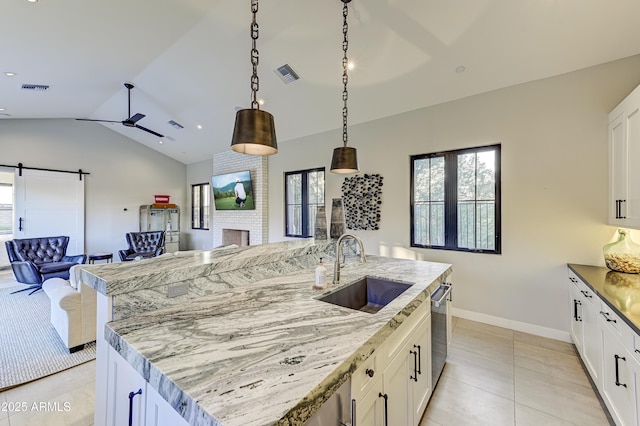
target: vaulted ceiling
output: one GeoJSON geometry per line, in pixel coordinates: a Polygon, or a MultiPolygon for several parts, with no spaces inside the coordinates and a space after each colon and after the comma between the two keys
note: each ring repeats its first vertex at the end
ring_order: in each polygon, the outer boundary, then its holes
{"type": "MultiPolygon", "coordinates": [[[[147,115],[137,123],[165,135],[162,145],[154,135],[116,123],[103,125],[186,164],[206,159],[229,148],[236,108],[250,107],[251,0],[41,0],[34,4],[25,0],[3,0],[0,9],[0,73],[13,72],[15,76],[0,75],[0,115],[5,119],[56,118],[84,118],[122,120],[128,118],[126,81],[133,83],[131,112],[147,115]],[[47,90],[22,90],[23,85],[49,85],[47,90]],[[182,125],[182,130],[169,125],[170,119],[182,125]]],[[[349,4],[349,57],[356,65],[349,75],[349,124],[355,124],[640,54],[640,1],[631,0],[352,0],[349,4]]],[[[338,0],[264,0],[258,5],[260,98],[266,102],[262,108],[274,114],[280,149],[286,149],[286,140],[342,127],[342,2],[338,0]],[[286,85],[274,70],[288,63],[301,79],[286,85]]],[[[326,141],[330,150],[340,141],[326,141]]],[[[103,124],[81,122],[88,127],[103,124]]]]}

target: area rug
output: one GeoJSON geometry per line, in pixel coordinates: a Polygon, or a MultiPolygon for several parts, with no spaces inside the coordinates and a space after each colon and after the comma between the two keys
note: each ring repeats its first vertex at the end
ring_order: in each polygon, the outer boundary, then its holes
{"type": "Polygon", "coordinates": [[[84,349],[71,354],[62,342],[50,322],[50,302],[47,295],[41,290],[29,296],[30,291],[9,294],[13,291],[25,288],[25,286],[0,288],[0,391],[47,376],[95,359],[96,354],[95,343],[85,345],[84,349]]]}

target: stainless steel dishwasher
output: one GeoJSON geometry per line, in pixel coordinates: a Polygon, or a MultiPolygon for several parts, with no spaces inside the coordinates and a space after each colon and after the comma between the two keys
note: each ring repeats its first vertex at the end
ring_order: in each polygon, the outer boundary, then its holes
{"type": "Polygon", "coordinates": [[[452,284],[443,282],[431,295],[431,316],[432,338],[431,344],[432,366],[432,386],[434,389],[444,368],[447,356],[447,343],[448,325],[447,316],[450,308],[452,284]]]}

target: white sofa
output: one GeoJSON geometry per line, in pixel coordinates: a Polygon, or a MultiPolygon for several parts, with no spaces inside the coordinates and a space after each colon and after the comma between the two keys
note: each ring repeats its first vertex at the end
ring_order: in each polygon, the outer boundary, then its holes
{"type": "Polygon", "coordinates": [[[54,278],[47,279],[43,284],[42,288],[49,298],[51,303],[51,322],[63,342],[72,353],[83,348],[85,344],[96,340],[96,291],[85,284],[79,284],[76,278],[75,266],[70,269],[70,279],[54,278]]]}

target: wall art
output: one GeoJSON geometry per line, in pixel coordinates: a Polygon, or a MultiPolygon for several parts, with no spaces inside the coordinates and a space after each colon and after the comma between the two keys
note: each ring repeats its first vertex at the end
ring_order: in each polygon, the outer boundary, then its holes
{"type": "Polygon", "coordinates": [[[365,174],[346,177],[342,185],[343,201],[345,214],[346,228],[354,230],[378,230],[381,213],[383,177],[379,174],[365,174]]]}

